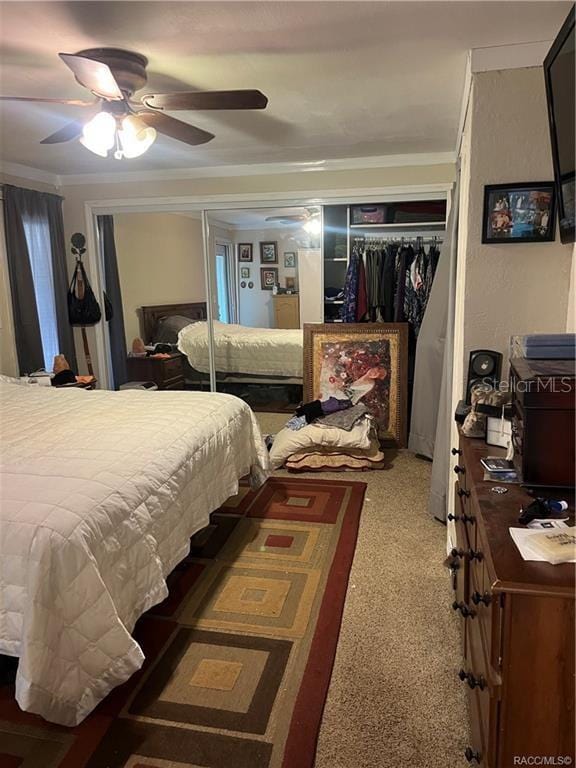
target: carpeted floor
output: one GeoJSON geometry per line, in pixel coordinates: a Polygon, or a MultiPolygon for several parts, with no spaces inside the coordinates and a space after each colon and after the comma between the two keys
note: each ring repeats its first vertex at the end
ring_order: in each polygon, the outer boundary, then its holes
{"type": "MultiPolygon", "coordinates": [[[[431,465],[402,450],[393,460],[390,470],[339,475],[313,473],[313,478],[354,478],[368,484],[334,667],[319,738],[315,768],[444,768],[466,764],[462,754],[469,741],[464,690],[456,674],[460,664],[460,641],[457,618],[449,607],[453,599],[446,570],[442,564],[445,557],[445,528],[427,515],[426,507],[431,465]]],[[[285,415],[257,414],[263,432],[275,432],[285,424],[285,415]]]]}

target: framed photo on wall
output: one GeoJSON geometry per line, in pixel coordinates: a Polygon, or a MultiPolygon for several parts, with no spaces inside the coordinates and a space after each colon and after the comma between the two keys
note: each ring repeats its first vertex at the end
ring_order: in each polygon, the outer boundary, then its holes
{"type": "Polygon", "coordinates": [[[296,252],[284,252],[284,268],[296,268],[296,252]]]}
{"type": "Polygon", "coordinates": [[[278,281],[278,269],[273,267],[270,268],[266,267],[261,267],[260,271],[261,275],[261,290],[272,290],[274,286],[278,281]]]}
{"type": "Polygon", "coordinates": [[[484,189],[484,203],[482,233],[482,244],[552,242],[555,238],[555,191],[553,182],[528,182],[522,183],[487,185],[484,189]]]}
{"type": "Polygon", "coordinates": [[[380,324],[347,324],[337,328],[332,324],[306,324],[304,330],[304,400],[326,399],[332,396],[342,399],[349,398],[354,403],[363,402],[373,417],[381,442],[403,448],[407,443],[407,391],[408,323],[380,324]]]}
{"type": "Polygon", "coordinates": [[[240,267],[240,277],[242,278],[246,278],[246,279],[250,277],[250,268],[248,267],[240,267]]]}
{"type": "Polygon", "coordinates": [[[260,248],[261,264],[278,264],[278,256],[277,241],[261,241],[260,244],[260,248]]]}
{"type": "Polygon", "coordinates": [[[238,262],[253,262],[253,243],[238,243],[238,262]]]}

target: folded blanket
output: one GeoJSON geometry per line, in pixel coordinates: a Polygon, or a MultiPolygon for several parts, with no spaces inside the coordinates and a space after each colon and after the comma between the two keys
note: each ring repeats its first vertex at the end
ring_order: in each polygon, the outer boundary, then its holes
{"type": "Polygon", "coordinates": [[[369,416],[365,416],[349,431],[333,427],[322,427],[311,424],[297,431],[286,428],[282,429],[276,436],[270,452],[270,458],[273,470],[281,467],[288,457],[299,451],[315,447],[328,447],[345,449],[368,449],[371,445],[370,433],[372,426],[372,420],[369,416]]]}
{"type": "Polygon", "coordinates": [[[315,425],[326,427],[337,427],[346,431],[350,431],[353,427],[363,416],[369,412],[365,404],[360,402],[350,408],[332,413],[316,420],[315,425]]]}
{"type": "Polygon", "coordinates": [[[293,472],[316,471],[362,471],[385,468],[385,457],[376,438],[372,436],[370,448],[365,450],[349,449],[345,451],[329,448],[316,448],[300,451],[288,458],[285,464],[286,469],[293,472]]]}

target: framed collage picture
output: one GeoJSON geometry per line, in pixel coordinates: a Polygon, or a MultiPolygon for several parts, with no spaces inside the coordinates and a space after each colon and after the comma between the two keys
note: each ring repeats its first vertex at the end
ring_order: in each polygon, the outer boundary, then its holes
{"type": "Polygon", "coordinates": [[[484,187],[484,203],[482,237],[482,244],[549,242],[555,240],[555,191],[553,182],[530,182],[520,183],[489,185],[484,187]]]}

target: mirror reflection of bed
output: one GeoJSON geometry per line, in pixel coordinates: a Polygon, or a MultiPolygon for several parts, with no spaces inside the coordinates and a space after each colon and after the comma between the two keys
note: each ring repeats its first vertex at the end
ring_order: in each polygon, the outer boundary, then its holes
{"type": "MultiPolygon", "coordinates": [[[[307,315],[307,302],[312,291],[316,300],[321,258],[319,247],[321,213],[318,207],[294,207],[217,210],[209,212],[209,246],[213,280],[213,305],[217,385],[219,390],[233,393],[247,401],[256,412],[291,414],[302,399],[303,323],[320,318],[307,315]]],[[[188,337],[182,341],[187,350],[188,337]]]]}
{"type": "MultiPolygon", "coordinates": [[[[241,397],[257,412],[291,414],[302,398],[303,322],[319,320],[321,307],[310,307],[320,294],[321,258],[319,247],[320,208],[291,207],[212,211],[209,215],[209,257],[211,271],[217,390],[241,397]]],[[[152,380],[161,388],[209,389],[209,341],[201,213],[123,213],[114,215],[114,233],[122,322],[109,323],[110,347],[125,347],[126,371],[114,371],[115,387],[123,380],[152,380]],[[155,359],[148,357],[157,344],[171,345],[171,358],[155,359]],[[132,344],[139,337],[147,347],[148,358],[132,354],[132,344]]]]}

